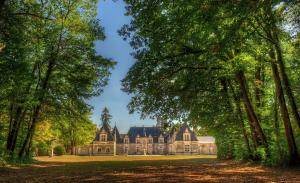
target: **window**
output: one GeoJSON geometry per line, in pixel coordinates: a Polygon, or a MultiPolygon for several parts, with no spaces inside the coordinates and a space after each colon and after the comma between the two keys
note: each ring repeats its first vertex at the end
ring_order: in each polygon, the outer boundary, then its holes
{"type": "Polygon", "coordinates": [[[98,152],[101,153],[102,152],[102,148],[98,148],[98,152]]]}
{"type": "Polygon", "coordinates": [[[138,146],[137,145],[136,150],[137,153],[140,152],[140,147],[138,146]]]}
{"type": "Polygon", "coordinates": [[[136,140],[137,145],[138,144],[140,143],[140,139],[138,137],[136,140]]]}
{"type": "Polygon", "coordinates": [[[153,143],[153,139],[151,138],[149,138],[148,141],[149,144],[153,143]]]}
{"type": "Polygon", "coordinates": [[[164,139],[162,138],[160,138],[159,141],[159,143],[164,143],[164,139]]]}
{"type": "Polygon", "coordinates": [[[106,148],[106,152],[109,153],[110,152],[110,148],[106,148]]]}
{"type": "Polygon", "coordinates": [[[125,153],[128,153],[128,147],[125,147],[125,153]]]}
{"type": "Polygon", "coordinates": [[[184,148],[185,153],[186,152],[190,152],[190,145],[185,145],[184,148]]]}
{"type": "Polygon", "coordinates": [[[106,136],[106,134],[101,134],[100,139],[100,141],[107,141],[106,136]]]}
{"type": "Polygon", "coordinates": [[[128,144],[128,138],[125,138],[124,141],[125,144],[128,144]]]}
{"type": "Polygon", "coordinates": [[[184,134],[184,141],[190,141],[190,134],[184,134]]]}

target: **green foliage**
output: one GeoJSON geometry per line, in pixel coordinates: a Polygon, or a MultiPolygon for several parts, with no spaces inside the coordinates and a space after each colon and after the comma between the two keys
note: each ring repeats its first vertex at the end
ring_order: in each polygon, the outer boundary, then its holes
{"type": "Polygon", "coordinates": [[[107,107],[104,107],[104,108],[101,114],[101,118],[102,124],[106,124],[104,123],[109,124],[110,124],[110,121],[112,117],[109,113],[109,111],[107,107]]]}
{"type": "Polygon", "coordinates": [[[50,150],[48,146],[44,144],[38,144],[40,145],[36,146],[37,150],[35,155],[38,156],[49,156],[50,154],[49,150],[50,152],[50,150]]]}
{"type": "Polygon", "coordinates": [[[56,146],[54,149],[54,154],[57,155],[64,155],[66,152],[64,147],[62,146],[56,146]]]}
{"type": "MultiPolygon", "coordinates": [[[[133,17],[132,23],[122,26],[119,32],[124,39],[129,41],[134,50],[132,54],[137,61],[131,68],[122,82],[124,91],[133,96],[128,106],[130,112],[139,112],[142,118],[148,116],[155,118],[162,117],[169,120],[186,121],[196,128],[205,130],[216,137],[218,148],[218,157],[224,159],[254,160],[271,165],[279,164],[289,159],[299,160],[297,153],[288,150],[287,146],[300,146],[299,142],[292,143],[294,134],[300,134],[294,126],[298,122],[291,111],[283,112],[283,105],[290,107],[292,93],[296,94],[299,90],[295,81],[299,81],[299,44],[295,44],[299,38],[299,22],[294,20],[299,11],[299,3],[278,1],[241,1],[237,2],[225,1],[218,3],[211,1],[163,1],[159,3],[154,1],[144,1],[126,0],[127,6],[127,14],[133,17]],[[279,79],[275,79],[271,63],[276,62],[280,67],[280,74],[279,79]],[[288,87],[285,81],[278,84],[278,80],[283,80],[285,71],[292,85],[288,87]],[[275,84],[283,88],[284,94],[275,94],[275,84]],[[281,95],[286,95],[287,101],[281,102],[276,101],[281,95]],[[294,130],[286,130],[291,122],[294,130]],[[286,113],[292,121],[282,117],[286,113]],[[277,54],[276,58],[272,57],[272,52],[277,54]],[[285,63],[280,62],[280,54],[285,63]],[[290,93],[287,88],[293,88],[290,93]],[[296,50],[297,54],[290,54],[296,50]]],[[[297,101],[298,105],[300,101],[299,95],[294,95],[297,101]]]]}
{"type": "Polygon", "coordinates": [[[95,42],[105,40],[104,32],[97,17],[97,0],[86,0],[72,1],[67,0],[23,1],[12,0],[0,5],[0,12],[0,106],[0,148],[5,148],[5,153],[10,155],[13,160],[15,156],[22,158],[29,157],[34,153],[36,148],[49,149],[62,141],[70,141],[62,136],[66,128],[68,132],[73,130],[79,136],[71,135],[77,145],[83,144],[90,140],[90,136],[85,134],[93,131],[93,126],[88,118],[92,108],[85,102],[92,97],[100,95],[110,76],[110,70],[116,62],[96,54],[95,42]],[[78,116],[84,116],[80,120],[78,116]],[[59,126],[65,127],[59,130],[59,126]]]}

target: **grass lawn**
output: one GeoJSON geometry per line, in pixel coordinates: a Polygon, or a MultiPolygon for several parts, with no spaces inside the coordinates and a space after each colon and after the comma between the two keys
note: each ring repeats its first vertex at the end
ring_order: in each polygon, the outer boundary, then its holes
{"type": "Polygon", "coordinates": [[[81,182],[172,182],[292,182],[300,182],[300,168],[289,169],[279,168],[270,168],[257,165],[240,163],[232,161],[220,161],[215,159],[215,156],[58,156],[53,158],[45,157],[38,157],[32,165],[19,167],[8,167],[0,169],[0,182],[81,182]]]}

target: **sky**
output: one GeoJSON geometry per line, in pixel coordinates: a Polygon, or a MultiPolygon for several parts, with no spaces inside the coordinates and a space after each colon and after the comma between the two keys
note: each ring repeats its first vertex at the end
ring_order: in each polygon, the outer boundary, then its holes
{"type": "Polygon", "coordinates": [[[118,63],[111,72],[108,85],[104,89],[104,91],[101,96],[92,98],[88,103],[94,107],[91,118],[94,123],[98,125],[101,124],[100,120],[101,112],[105,106],[108,108],[112,117],[111,123],[112,127],[116,123],[120,133],[126,133],[131,126],[152,126],[156,124],[155,120],[148,119],[142,120],[138,114],[129,114],[127,107],[131,97],[121,91],[121,80],[124,78],[130,67],[134,62],[134,58],[129,54],[133,51],[127,42],[126,42],[118,35],[117,31],[125,24],[130,23],[130,17],[124,15],[125,11],[125,3],[120,0],[114,2],[110,0],[100,0],[98,4],[98,16],[105,31],[106,39],[102,42],[97,42],[96,47],[97,53],[107,58],[111,58],[118,63]]]}

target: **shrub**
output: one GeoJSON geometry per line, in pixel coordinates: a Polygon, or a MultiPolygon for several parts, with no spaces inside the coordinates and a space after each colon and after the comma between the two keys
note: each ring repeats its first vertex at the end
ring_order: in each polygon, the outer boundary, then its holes
{"type": "Polygon", "coordinates": [[[64,155],[66,152],[64,147],[62,146],[56,146],[54,149],[54,154],[57,155],[64,155]]]}

